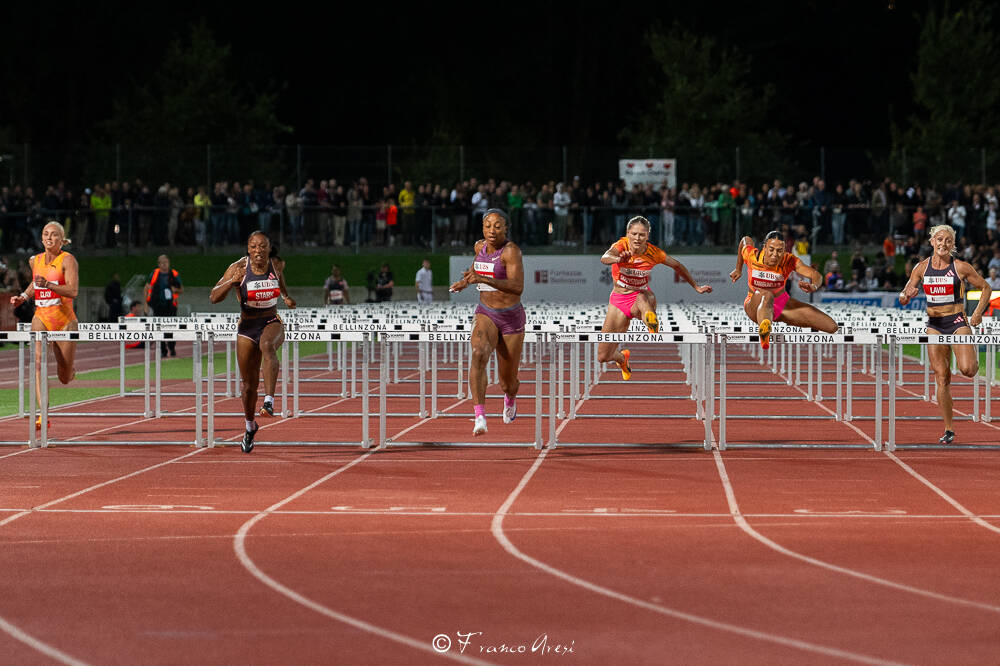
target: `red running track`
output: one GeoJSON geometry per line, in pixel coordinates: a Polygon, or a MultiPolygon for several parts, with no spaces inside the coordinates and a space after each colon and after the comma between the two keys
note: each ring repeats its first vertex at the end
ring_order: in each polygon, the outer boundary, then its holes
{"type": "Polygon", "coordinates": [[[460,639],[468,635],[464,656],[496,663],[547,663],[561,645],[580,663],[987,663],[999,650],[1000,585],[995,564],[1000,554],[999,456],[995,451],[905,453],[782,451],[683,452],[667,449],[399,449],[369,454],[330,448],[263,447],[247,457],[233,447],[184,450],[173,447],[65,447],[6,451],[0,459],[0,565],[5,573],[0,608],[0,651],[9,663],[106,663],[250,662],[430,663],[442,660],[431,644],[451,641],[450,657],[460,653],[460,639]]]}

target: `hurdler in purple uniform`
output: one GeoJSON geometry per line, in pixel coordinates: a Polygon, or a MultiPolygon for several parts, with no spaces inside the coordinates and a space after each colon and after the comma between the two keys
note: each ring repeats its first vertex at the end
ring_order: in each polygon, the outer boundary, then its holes
{"type": "Polygon", "coordinates": [[[487,383],[486,365],[491,354],[496,351],[501,389],[504,393],[503,423],[510,423],[516,418],[516,397],[519,386],[518,374],[523,342],[526,316],[520,301],[524,282],[522,255],[519,247],[508,239],[509,217],[502,209],[488,209],[483,217],[483,239],[476,242],[474,263],[449,290],[459,292],[474,283],[480,293],[480,302],[475,311],[475,319],[471,339],[472,350],[469,377],[469,385],[474,401],[475,424],[473,434],[477,436],[486,433],[485,398],[487,383]]]}

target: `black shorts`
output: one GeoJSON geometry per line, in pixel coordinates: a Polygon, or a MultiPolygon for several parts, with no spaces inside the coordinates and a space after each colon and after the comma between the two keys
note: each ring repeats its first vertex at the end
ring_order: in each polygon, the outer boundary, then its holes
{"type": "Polygon", "coordinates": [[[969,325],[965,315],[960,312],[954,314],[938,317],[932,316],[928,316],[927,327],[935,330],[942,334],[947,335],[954,334],[956,330],[965,327],[969,325]]]}
{"type": "Polygon", "coordinates": [[[237,335],[251,340],[255,345],[259,347],[261,335],[265,327],[271,323],[276,322],[281,322],[280,317],[276,314],[269,317],[261,317],[253,318],[241,317],[238,324],[237,335]]]}

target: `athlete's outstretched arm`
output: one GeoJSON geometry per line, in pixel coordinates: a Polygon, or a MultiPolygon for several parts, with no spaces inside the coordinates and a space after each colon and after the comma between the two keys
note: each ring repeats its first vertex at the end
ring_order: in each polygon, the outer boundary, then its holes
{"type": "Polygon", "coordinates": [[[738,246],[737,253],[736,268],[730,273],[730,277],[733,283],[739,280],[742,275],[743,265],[744,265],[743,254],[744,248],[748,247],[752,248],[755,247],[752,237],[744,236],[741,240],[738,246]]]}
{"type": "Polygon", "coordinates": [[[899,294],[899,301],[902,306],[906,306],[911,299],[919,293],[918,285],[922,282],[927,263],[931,260],[929,258],[918,263],[912,270],[908,281],[899,294]]]}
{"type": "Polygon", "coordinates": [[[982,321],[982,316],[992,297],[992,288],[989,284],[972,265],[966,262],[956,260],[956,266],[959,277],[969,282],[970,285],[981,290],[981,296],[975,311],[969,316],[969,323],[973,326],[978,326],[982,321]]]}
{"type": "Polygon", "coordinates": [[[816,270],[803,262],[799,261],[794,271],[806,279],[799,279],[799,286],[804,292],[809,293],[817,291],[821,287],[823,279],[821,274],[816,270]]]}
{"type": "Polygon", "coordinates": [[[713,288],[709,285],[698,285],[691,275],[686,267],[679,261],[668,255],[666,255],[662,263],[671,268],[679,275],[699,293],[710,293],[713,288]]]}
{"type": "MultiPolygon", "coordinates": [[[[282,270],[276,270],[279,283],[279,291],[287,308],[294,309],[296,306],[296,301],[289,295],[282,270]]],[[[344,302],[347,302],[346,297],[344,302]]]]}

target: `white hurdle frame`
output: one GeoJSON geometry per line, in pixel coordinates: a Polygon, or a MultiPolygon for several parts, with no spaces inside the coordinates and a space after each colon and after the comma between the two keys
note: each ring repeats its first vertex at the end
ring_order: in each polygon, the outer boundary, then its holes
{"type": "MultiPolygon", "coordinates": [[[[801,346],[807,344],[808,382],[805,398],[808,402],[822,402],[822,394],[813,397],[812,388],[813,362],[813,348],[822,345],[832,345],[847,346],[848,350],[854,345],[865,345],[864,350],[869,347],[880,348],[881,336],[870,333],[827,334],[823,333],[772,333],[770,350],[776,351],[780,349],[784,355],[790,357],[792,353],[789,344],[795,344],[795,367],[787,369],[786,376],[790,378],[794,372],[796,377],[801,377],[801,346]]],[[[727,411],[726,406],[726,351],[729,344],[759,344],[759,335],[751,333],[717,332],[716,336],[721,345],[721,357],[719,381],[719,438],[717,444],[719,451],[727,449],[726,430],[727,411]]],[[[882,416],[881,376],[882,366],[880,352],[873,366],[875,377],[875,450],[881,450],[882,416]]],[[[850,420],[852,394],[851,390],[850,365],[848,361],[847,402],[847,414],[841,414],[841,373],[839,367],[836,373],[836,402],[835,421],[850,420]]]]}
{"type": "MultiPolygon", "coordinates": [[[[471,331],[416,331],[412,332],[386,331],[379,335],[381,350],[381,361],[379,387],[379,432],[377,450],[385,449],[391,444],[404,445],[410,442],[398,442],[387,436],[387,391],[389,367],[388,350],[390,344],[416,343],[433,345],[457,343],[461,345],[468,344],[471,338],[471,331]]],[[[544,349],[538,349],[530,355],[535,361],[535,389],[534,442],[513,445],[533,446],[537,449],[542,448],[542,401],[541,392],[544,349]]],[[[421,381],[420,412],[418,416],[424,418],[437,418],[437,372],[436,353],[431,351],[431,389],[432,403],[430,415],[424,409],[424,386],[421,381]]],[[[541,332],[525,331],[523,341],[526,349],[529,345],[544,345],[546,333],[541,332]]],[[[461,398],[465,395],[460,386],[461,398]]]]}
{"type": "MultiPolygon", "coordinates": [[[[557,437],[555,424],[558,419],[576,419],[576,399],[582,395],[589,395],[589,388],[583,393],[576,393],[579,382],[580,344],[592,349],[595,344],[608,343],[631,345],[675,345],[680,346],[682,361],[688,368],[688,375],[691,379],[691,398],[695,403],[695,419],[705,420],[705,437],[701,445],[706,451],[711,449],[711,408],[708,396],[711,392],[711,381],[705,381],[706,372],[711,372],[712,351],[705,352],[711,337],[704,332],[667,332],[653,333],[627,332],[623,333],[587,332],[554,332],[548,337],[557,348],[558,353],[553,353],[551,358],[550,383],[554,377],[559,387],[550,390],[550,403],[548,448],[555,448],[560,444],[557,437]],[[565,345],[572,345],[570,352],[571,361],[568,394],[570,398],[570,412],[564,415],[561,405],[562,401],[564,380],[561,370],[565,345]],[[693,351],[687,356],[684,352],[685,348],[693,351]],[[706,407],[709,417],[705,419],[706,407]]],[[[571,446],[586,446],[581,444],[564,444],[571,446]]],[[[592,354],[596,364],[596,350],[592,354]]]]}

